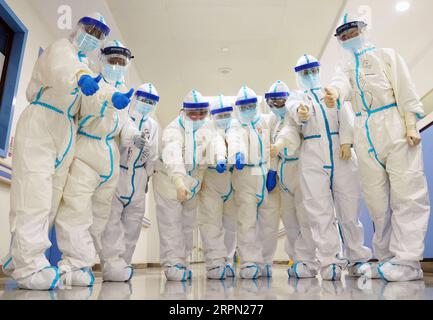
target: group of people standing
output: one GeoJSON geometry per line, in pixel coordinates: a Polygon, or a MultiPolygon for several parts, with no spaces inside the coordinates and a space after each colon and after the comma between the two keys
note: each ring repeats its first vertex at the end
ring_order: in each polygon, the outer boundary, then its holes
{"type": "Polygon", "coordinates": [[[246,279],[272,276],[272,264],[277,245],[281,219],[286,230],[286,253],[294,262],[288,269],[289,277],[312,278],[320,274],[323,280],[338,281],[346,268],[350,276],[380,278],[389,281],[405,281],[421,279],[423,274],[420,266],[430,211],[428,192],[423,168],[421,144],[415,121],[425,115],[405,63],[393,49],[377,49],[367,40],[367,25],[361,20],[346,14],[336,32],[339,43],[350,55],[344,68],[339,69],[328,87],[321,86],[320,62],[311,55],[304,54],[294,67],[299,89],[291,91],[282,81],[275,82],[264,96],[268,113],[260,111],[259,96],[251,89],[243,85],[234,101],[221,95],[209,101],[194,89],[185,97],[180,115],[163,130],[160,140],[158,123],[149,116],[156,108],[159,98],[156,88],[150,82],[130,91],[123,81],[132,57],[131,51],[118,41],[104,42],[110,31],[101,14],[81,18],[70,39],[61,39],[46,49],[37,62],[27,92],[30,105],[23,112],[17,125],[11,196],[11,249],[2,269],[17,281],[19,288],[42,290],[55,289],[64,283],[74,286],[92,286],[94,281],[92,269],[99,255],[105,281],[129,281],[133,275],[132,258],[140,233],[149,181],[152,176],[160,241],[161,260],[167,280],[184,281],[192,278],[190,263],[194,226],[198,223],[205,253],[207,275],[210,280],[237,276],[233,259],[235,250],[240,259],[239,276],[246,279]],[[375,227],[373,250],[377,262],[372,262],[373,254],[364,244],[364,229],[359,219],[362,194],[375,227]],[[52,267],[43,253],[51,246],[47,232],[55,224],[62,260],[52,267]],[[100,48],[99,62],[88,59],[87,54],[100,48]]]}

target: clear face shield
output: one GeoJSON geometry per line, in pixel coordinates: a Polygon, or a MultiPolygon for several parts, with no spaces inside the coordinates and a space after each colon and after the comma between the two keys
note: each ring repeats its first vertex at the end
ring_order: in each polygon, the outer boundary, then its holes
{"type": "Polygon", "coordinates": [[[297,74],[298,85],[301,89],[308,90],[319,88],[321,87],[320,72],[320,67],[312,67],[314,68],[310,68],[299,71],[297,74]]]}
{"type": "Polygon", "coordinates": [[[132,107],[132,112],[138,115],[143,117],[143,119],[147,119],[149,117],[151,113],[155,111],[156,108],[158,103],[157,99],[155,99],[145,96],[147,94],[141,91],[137,91],[134,102],[132,103],[133,109],[132,107]]]}
{"type": "Polygon", "coordinates": [[[104,24],[92,19],[88,18],[82,18],[78,24],[75,31],[72,33],[73,37],[73,41],[78,50],[83,52],[87,54],[100,48],[110,32],[110,29],[104,24]]]}
{"type": "Polygon", "coordinates": [[[197,130],[203,126],[209,114],[209,109],[208,107],[205,107],[201,108],[183,108],[183,112],[185,116],[185,120],[187,124],[187,126],[192,126],[193,130],[197,130]]]}
{"type": "Polygon", "coordinates": [[[275,97],[266,99],[267,104],[270,108],[273,113],[281,118],[284,118],[286,113],[286,103],[288,98],[286,97],[275,97]]]}
{"type": "Polygon", "coordinates": [[[128,70],[132,57],[130,52],[128,49],[119,47],[109,47],[102,50],[101,60],[102,68],[101,72],[107,80],[114,82],[123,82],[128,70]]]}
{"type": "Polygon", "coordinates": [[[212,114],[212,118],[218,128],[224,129],[228,129],[230,126],[232,118],[233,110],[233,108],[229,108],[231,109],[230,111],[228,110],[223,112],[212,114]]]}
{"type": "Polygon", "coordinates": [[[366,41],[366,37],[365,33],[367,26],[364,22],[360,21],[356,21],[354,22],[348,23],[341,26],[337,29],[335,36],[338,40],[341,46],[345,49],[352,52],[357,52],[363,48],[366,41]]]}
{"type": "Polygon", "coordinates": [[[247,123],[254,121],[254,120],[257,116],[258,110],[258,104],[259,103],[255,102],[254,103],[242,104],[238,105],[240,120],[247,123]]]}

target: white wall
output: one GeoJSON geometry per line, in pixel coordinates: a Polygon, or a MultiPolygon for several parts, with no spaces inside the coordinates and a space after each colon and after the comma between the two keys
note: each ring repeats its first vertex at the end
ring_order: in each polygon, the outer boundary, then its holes
{"type": "MultiPolygon", "coordinates": [[[[52,0],[46,1],[36,0],[6,0],[7,3],[27,28],[29,31],[18,90],[12,128],[10,137],[14,137],[16,124],[21,113],[28,104],[25,93],[33,68],[35,61],[37,60],[40,47],[45,48],[58,38],[67,35],[68,31],[62,31],[57,29],[57,9],[60,4],[68,4],[72,7],[74,15],[74,19],[78,19],[81,11],[84,14],[83,8],[89,7],[89,2],[85,1],[62,1],[52,0]],[[46,15],[53,14],[49,17],[46,15]]],[[[143,230],[134,258],[134,263],[147,263],[151,262],[155,263],[159,262],[159,255],[158,236],[153,197],[150,195],[148,203],[149,211],[145,214],[152,222],[151,228],[143,230]]],[[[10,195],[10,185],[0,182],[0,258],[7,254],[10,240],[9,225],[10,195]]],[[[122,36],[112,18],[112,16],[104,0],[98,0],[91,3],[100,12],[105,15],[110,24],[114,37],[122,41],[122,36]]],[[[142,83],[134,64],[131,67],[128,80],[131,86],[136,87],[142,83]]],[[[10,165],[12,159],[1,160],[10,165]]]]}

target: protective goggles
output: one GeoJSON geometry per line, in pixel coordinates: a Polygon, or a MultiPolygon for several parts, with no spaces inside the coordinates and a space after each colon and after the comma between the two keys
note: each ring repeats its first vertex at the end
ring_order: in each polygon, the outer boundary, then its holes
{"type": "Polygon", "coordinates": [[[345,41],[352,38],[357,36],[364,31],[367,26],[367,24],[362,21],[355,21],[344,24],[338,28],[337,27],[336,33],[334,36],[338,38],[341,41],[345,41]]]}
{"type": "Polygon", "coordinates": [[[106,62],[109,64],[113,65],[128,66],[130,62],[134,57],[132,55],[130,50],[126,48],[118,47],[107,47],[101,50],[102,53],[106,62]]]}
{"type": "Polygon", "coordinates": [[[320,68],[318,67],[312,67],[314,68],[304,69],[300,71],[299,70],[299,74],[302,76],[317,75],[320,73],[320,68]]]}
{"type": "Polygon", "coordinates": [[[209,110],[208,108],[204,108],[190,109],[184,108],[185,115],[190,119],[194,121],[197,120],[201,120],[205,119],[208,115],[209,114],[209,110]]]}
{"type": "Polygon", "coordinates": [[[101,22],[92,18],[88,17],[82,17],[84,18],[80,19],[79,23],[89,35],[91,35],[100,40],[105,40],[108,36],[110,32],[110,28],[108,26],[101,22]]]}
{"type": "Polygon", "coordinates": [[[268,98],[266,101],[268,105],[272,108],[281,108],[285,107],[286,101],[287,103],[287,98],[268,98]]]}
{"type": "Polygon", "coordinates": [[[159,96],[146,92],[142,91],[137,91],[136,93],[136,97],[137,101],[138,101],[149,104],[154,106],[158,103],[160,99],[159,96]]]}
{"type": "Polygon", "coordinates": [[[142,97],[138,97],[137,95],[136,100],[149,105],[156,106],[158,102],[154,100],[148,98],[142,97]]]}
{"type": "Polygon", "coordinates": [[[217,120],[230,119],[232,116],[232,112],[222,112],[224,113],[220,113],[214,114],[212,115],[213,119],[217,120]]]}
{"type": "Polygon", "coordinates": [[[257,109],[257,103],[249,103],[251,104],[239,105],[238,106],[240,112],[244,112],[251,111],[257,109]]]}

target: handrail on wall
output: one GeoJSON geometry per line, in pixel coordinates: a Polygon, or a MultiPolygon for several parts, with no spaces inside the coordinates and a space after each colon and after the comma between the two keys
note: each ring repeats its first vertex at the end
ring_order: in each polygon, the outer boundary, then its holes
{"type": "Polygon", "coordinates": [[[420,132],[424,132],[425,131],[433,125],[433,112],[432,112],[425,117],[419,121],[418,120],[417,126],[420,132]]]}

